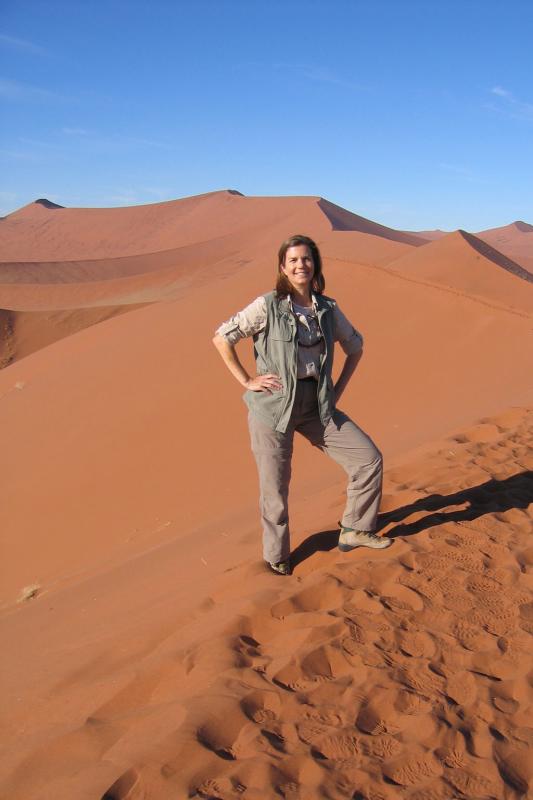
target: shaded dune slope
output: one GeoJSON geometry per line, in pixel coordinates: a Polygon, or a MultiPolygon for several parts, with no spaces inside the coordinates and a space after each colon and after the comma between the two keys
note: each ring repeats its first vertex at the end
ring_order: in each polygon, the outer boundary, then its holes
{"type": "Polygon", "coordinates": [[[19,359],[26,357],[34,352],[78,331],[120,314],[142,307],[143,304],[122,305],[113,306],[99,306],[87,309],[74,308],[64,311],[16,311],[0,309],[0,370],[19,359]]]}
{"type": "Polygon", "coordinates": [[[318,204],[331,223],[333,230],[340,231],[356,231],[415,246],[420,246],[424,244],[423,239],[415,234],[402,231],[395,230],[371,221],[355,214],[320,197],[318,204]]]}
{"type": "Polygon", "coordinates": [[[507,257],[486,242],[475,236],[464,231],[460,231],[467,242],[480,254],[502,268],[522,279],[533,283],[533,274],[528,271],[511,259],[507,257]]]}
{"type": "Polygon", "coordinates": [[[533,226],[523,221],[516,221],[508,225],[479,232],[474,234],[480,239],[489,244],[530,271],[530,261],[533,257],[533,226]]]}

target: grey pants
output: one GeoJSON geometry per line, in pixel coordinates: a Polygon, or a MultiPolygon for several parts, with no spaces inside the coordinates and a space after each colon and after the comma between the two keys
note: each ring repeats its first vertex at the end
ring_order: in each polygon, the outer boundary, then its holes
{"type": "Polygon", "coordinates": [[[365,531],[375,531],[382,489],[382,456],[370,438],[341,411],[336,410],[328,424],[324,427],[318,415],[316,392],[316,381],[297,381],[296,396],[289,426],[285,433],[277,432],[269,427],[250,412],[248,419],[252,446],[258,469],[260,488],[260,507],[263,530],[263,554],[266,561],[273,563],[287,560],[290,550],[288,499],[294,431],[298,431],[313,445],[321,449],[342,466],[348,475],[347,501],[342,520],[344,526],[365,531]]]}

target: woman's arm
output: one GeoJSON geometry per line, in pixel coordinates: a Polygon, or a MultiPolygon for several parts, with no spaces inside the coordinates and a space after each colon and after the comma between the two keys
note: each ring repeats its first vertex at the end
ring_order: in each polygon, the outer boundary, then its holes
{"type": "Polygon", "coordinates": [[[219,352],[225,364],[232,374],[240,384],[250,391],[260,391],[270,393],[281,389],[282,385],[279,376],[271,374],[259,375],[253,378],[247,373],[240,361],[236,352],[235,346],[231,344],[220,334],[216,334],[213,338],[213,343],[219,352]]]}
{"type": "Polygon", "coordinates": [[[347,355],[341,372],[335,386],[335,401],[338,402],[355,370],[362,356],[362,349],[358,353],[347,355]]]}

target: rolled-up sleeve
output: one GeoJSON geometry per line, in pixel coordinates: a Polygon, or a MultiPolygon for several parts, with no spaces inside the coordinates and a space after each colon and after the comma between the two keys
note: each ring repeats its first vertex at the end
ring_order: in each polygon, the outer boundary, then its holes
{"type": "Polygon", "coordinates": [[[234,345],[241,339],[248,337],[260,332],[265,327],[267,314],[266,303],[264,296],[259,296],[247,306],[218,327],[215,333],[221,336],[230,344],[234,345]]]}
{"type": "Polygon", "coordinates": [[[361,333],[355,329],[336,304],[333,311],[334,327],[334,340],[339,342],[346,355],[358,354],[363,350],[363,338],[361,333]]]}

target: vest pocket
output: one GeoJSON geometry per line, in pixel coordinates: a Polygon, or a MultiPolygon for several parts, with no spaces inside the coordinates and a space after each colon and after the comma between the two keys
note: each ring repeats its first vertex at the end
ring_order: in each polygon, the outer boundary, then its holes
{"type": "Polygon", "coordinates": [[[292,329],[283,327],[277,327],[276,329],[272,329],[270,333],[270,338],[276,341],[282,341],[287,342],[291,341],[293,337],[293,333],[292,329]]]}

